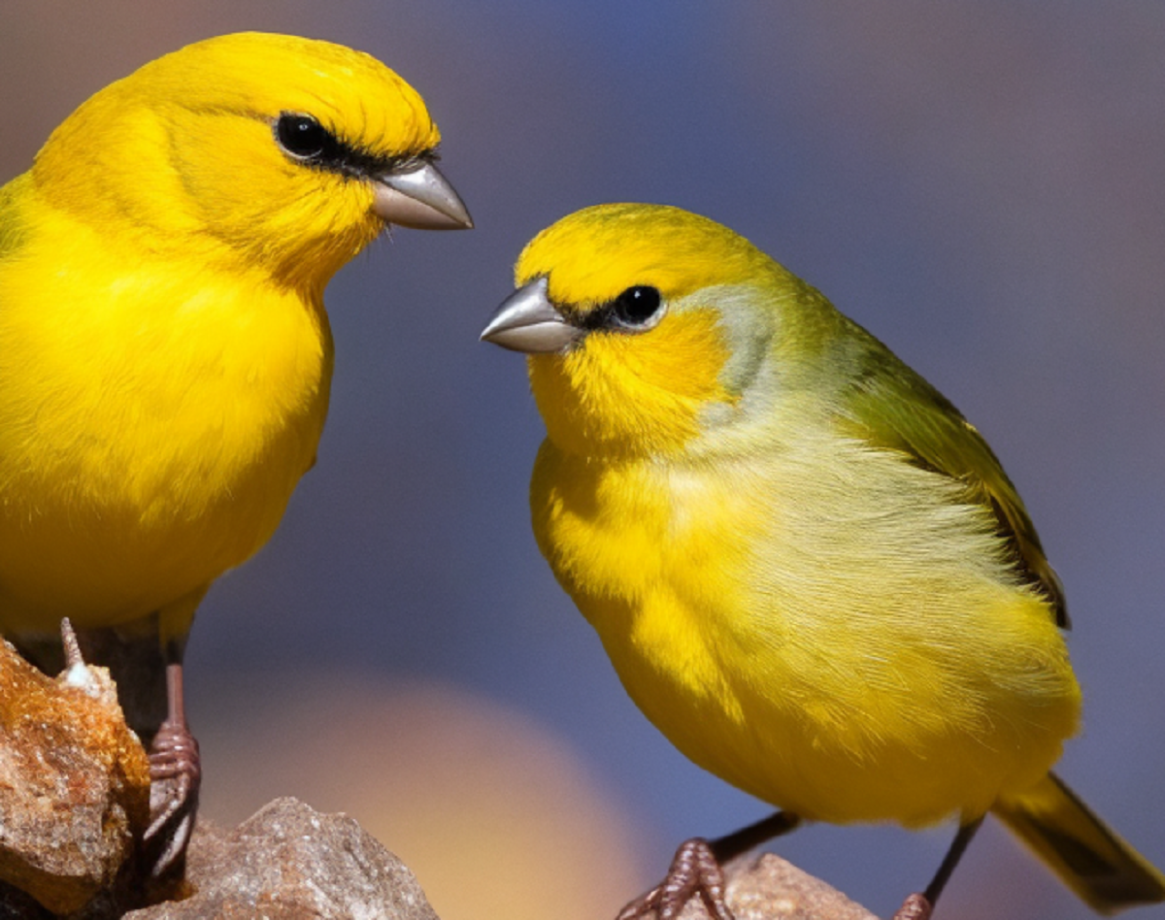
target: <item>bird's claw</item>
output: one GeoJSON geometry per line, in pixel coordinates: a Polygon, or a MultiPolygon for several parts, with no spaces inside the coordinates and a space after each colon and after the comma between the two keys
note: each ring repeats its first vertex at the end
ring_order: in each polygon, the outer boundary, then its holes
{"type": "Polygon", "coordinates": [[[185,725],[168,720],[160,727],[151,746],[149,761],[151,782],[150,797],[151,823],[143,838],[147,876],[159,879],[179,869],[195,823],[201,778],[201,770],[198,743],[185,725]]]}
{"type": "Polygon", "coordinates": [[[923,893],[913,893],[907,897],[903,903],[893,916],[892,920],[929,920],[933,909],[932,905],[923,893]]]}
{"type": "Polygon", "coordinates": [[[700,838],[693,838],[680,845],[663,882],[623,908],[615,920],[644,920],[653,914],[659,920],[676,920],[690,900],[698,897],[713,920],[736,920],[725,899],[725,879],[720,865],[707,841],[700,838]]]}
{"type": "Polygon", "coordinates": [[[201,772],[199,747],[197,741],[186,726],[167,719],[159,728],[152,743],[149,756],[150,776],[152,782],[174,778],[179,778],[179,788],[184,792],[191,788],[195,790],[200,786],[201,772]]]}

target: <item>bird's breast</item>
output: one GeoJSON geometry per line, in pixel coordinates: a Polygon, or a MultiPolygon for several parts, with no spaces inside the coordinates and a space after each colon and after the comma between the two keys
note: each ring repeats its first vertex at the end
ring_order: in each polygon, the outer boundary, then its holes
{"type": "Polygon", "coordinates": [[[332,347],[322,307],[253,279],[217,275],[198,265],[172,264],[129,272],[96,265],[29,278],[6,277],[0,321],[0,603],[4,620],[43,618],[45,609],[101,621],[139,616],[204,584],[251,555],[272,533],[300,476],[310,467],[326,414],[332,347]]]}

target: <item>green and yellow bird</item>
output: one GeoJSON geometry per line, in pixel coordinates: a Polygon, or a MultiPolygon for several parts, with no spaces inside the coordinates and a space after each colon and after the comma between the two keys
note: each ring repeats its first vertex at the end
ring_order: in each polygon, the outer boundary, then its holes
{"type": "Polygon", "coordinates": [[[161,58],[95,94],[54,130],[30,169],[0,189],[0,632],[29,650],[55,635],[66,615],[79,630],[115,631],[118,641],[147,634],[167,672],[168,714],[152,744],[152,775],[177,787],[155,797],[155,821],[149,832],[159,873],[177,860],[192,825],[199,778],[197,747],[187,728],[181,693],[181,654],[197,605],[215,578],[254,554],[274,532],[298,480],[313,464],[327,409],[334,351],[322,294],[331,276],[391,224],[432,229],[470,227],[469,214],[433,164],[439,134],[420,96],[396,74],[371,56],[335,44],[284,35],[245,33],[204,40],[161,58]]]}
{"type": "Polygon", "coordinates": [[[540,233],[516,264],[517,289],[482,332],[485,340],[527,353],[532,390],[548,431],[532,473],[531,502],[536,539],[559,581],[597,631],[628,694],[656,726],[693,762],[783,811],[729,838],[684,843],[664,885],[628,906],[622,917],[673,916],[697,893],[715,917],[730,918],[718,862],[805,820],[838,823],[892,821],[915,829],[954,817],[961,830],[928,890],[908,898],[898,916],[926,917],[968,841],[989,811],[1011,828],[1084,900],[1101,912],[1165,899],[1165,878],[1100,821],[1049,771],[1079,724],[1081,697],[1060,630],[1068,625],[1062,592],[1020,498],[986,442],[947,400],[860,326],[742,237],[710,220],[672,207],[615,203],[581,210],[540,233]]]}

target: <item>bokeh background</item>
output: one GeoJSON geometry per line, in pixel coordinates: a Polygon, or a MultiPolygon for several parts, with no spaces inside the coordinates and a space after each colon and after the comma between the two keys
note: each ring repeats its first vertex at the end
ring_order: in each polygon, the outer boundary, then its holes
{"type": "MultiPolygon", "coordinates": [[[[445,135],[443,166],[478,221],[472,234],[396,232],[339,274],[327,296],[338,350],[331,416],[316,468],[302,483],[275,539],[252,563],[220,580],[202,607],[189,649],[189,703],[205,756],[204,814],[234,823],[277,794],[299,794],[320,809],[349,811],[414,867],[443,920],[605,917],[661,873],[682,837],[723,833],[766,814],[766,807],[698,770],[670,748],[624,696],[594,636],[553,582],[529,535],[525,487],[541,428],[518,357],[476,342],[485,318],[509,290],[511,262],[530,235],[567,212],[603,200],[644,200],[680,204],[731,225],[823,290],[941,388],[987,435],[1023,494],[1067,588],[1075,624],[1070,645],[1087,700],[1085,733],[1068,748],[1061,774],[1158,864],[1165,864],[1165,425],[1165,3],[1117,2],[681,2],[674,0],[416,0],[200,0],[4,0],[0,5],[0,181],[22,172],[49,131],[90,93],[158,55],[205,36],[248,28],[299,33],[355,45],[386,61],[423,92],[445,135]]],[[[779,843],[780,852],[885,916],[938,865],[950,833],[812,826],[779,843]]],[[[1091,914],[990,822],[944,896],[941,917],[1084,918],[1091,914]]]]}

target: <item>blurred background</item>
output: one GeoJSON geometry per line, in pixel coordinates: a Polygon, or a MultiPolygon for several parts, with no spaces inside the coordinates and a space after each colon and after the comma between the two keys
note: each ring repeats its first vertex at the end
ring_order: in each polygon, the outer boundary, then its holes
{"type": "MultiPolygon", "coordinates": [[[[413,867],[443,920],[603,919],[661,875],[681,838],[726,833],[767,813],[766,807],[692,766],[663,740],[625,697],[593,633],[554,583],[529,534],[526,480],[542,431],[519,357],[476,342],[487,316],[511,288],[510,266],[526,239],[561,215],[600,200],[641,200],[679,204],[730,225],[817,286],[937,385],[985,433],[1021,490],[1068,591],[1073,659],[1086,694],[1086,730],[1069,748],[1059,772],[1156,863],[1165,865],[1165,485],[1165,4],[1144,2],[811,3],[588,0],[331,0],[201,0],[4,0],[0,7],[0,181],[24,171],[50,130],[91,93],[156,56],[203,37],[243,29],[286,31],[350,44],[382,58],[422,92],[444,133],[443,167],[478,222],[471,234],[393,233],[339,274],[327,293],[337,352],[331,415],[319,456],[268,548],[215,586],[201,609],[188,652],[189,706],[205,761],[204,815],[233,824],[276,795],[297,794],[321,810],[347,810],[413,867]]],[[[886,916],[935,870],[952,832],[811,826],[776,844],[779,852],[886,916]]],[[[990,821],[945,894],[940,917],[1084,918],[1092,915],[990,821]]]]}

